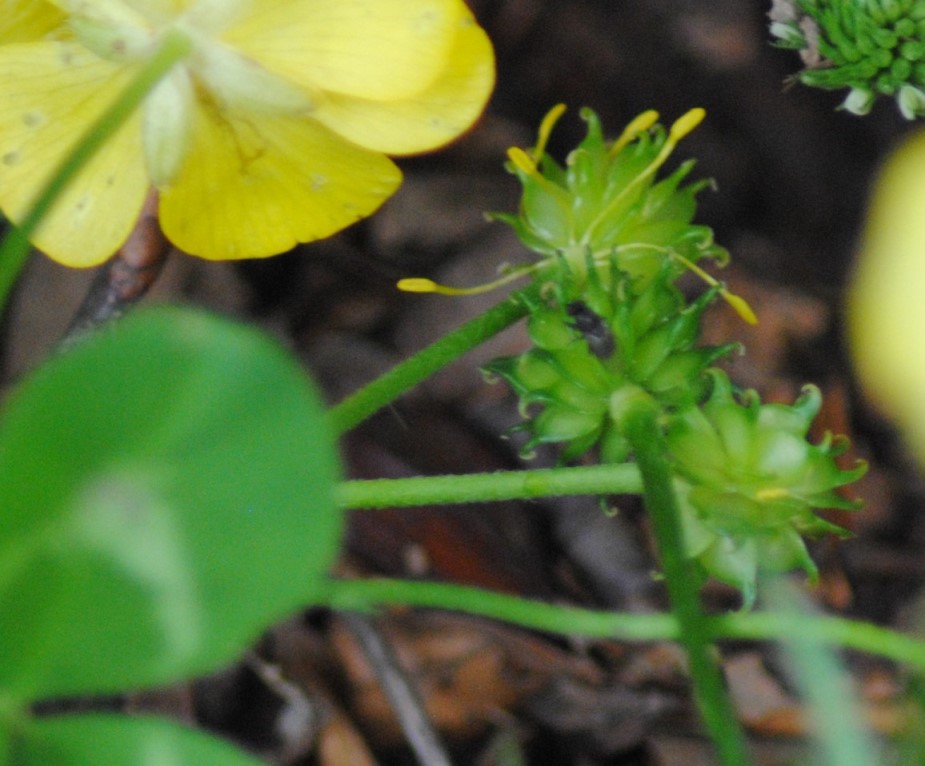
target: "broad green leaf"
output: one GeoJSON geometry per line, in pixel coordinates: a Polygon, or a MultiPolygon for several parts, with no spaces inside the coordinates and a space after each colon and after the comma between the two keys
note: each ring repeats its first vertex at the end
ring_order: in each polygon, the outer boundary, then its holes
{"type": "Polygon", "coordinates": [[[227,742],[167,720],[122,716],[111,714],[70,715],[36,719],[30,722],[14,740],[10,762],[20,766],[151,766],[265,766],[263,762],[242,752],[227,742]]]}
{"type": "Polygon", "coordinates": [[[230,660],[268,624],[320,598],[328,568],[339,549],[342,521],[332,499],[337,470],[333,441],[313,386],[286,352],[254,330],[192,310],[161,308],[137,313],[48,362],[13,391],[0,415],[0,691],[19,699],[155,685],[211,670],[230,660]]]}

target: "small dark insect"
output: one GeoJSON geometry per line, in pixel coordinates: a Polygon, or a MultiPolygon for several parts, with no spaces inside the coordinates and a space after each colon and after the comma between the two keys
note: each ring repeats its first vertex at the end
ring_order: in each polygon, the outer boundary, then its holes
{"type": "Polygon", "coordinates": [[[611,357],[615,351],[615,341],[612,333],[605,320],[582,301],[575,301],[566,304],[566,312],[572,318],[574,327],[585,339],[592,354],[602,360],[611,357]]]}

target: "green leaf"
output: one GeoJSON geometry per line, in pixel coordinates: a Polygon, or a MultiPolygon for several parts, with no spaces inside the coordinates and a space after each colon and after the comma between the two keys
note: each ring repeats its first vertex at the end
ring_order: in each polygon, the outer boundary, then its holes
{"type": "Polygon", "coordinates": [[[14,741],[10,761],[18,766],[150,766],[178,766],[192,764],[199,766],[266,766],[263,762],[248,755],[222,740],[166,720],[105,714],[59,716],[36,719],[28,723],[14,741]]]}
{"type": "Polygon", "coordinates": [[[192,310],[163,308],[139,312],[46,363],[11,395],[0,418],[0,691],[18,699],[79,693],[96,693],[163,683],[210,671],[232,659],[271,622],[322,597],[327,571],[339,549],[342,521],[332,497],[338,471],[334,444],[313,386],[286,352],[254,330],[192,310]]]}
{"type": "MultiPolygon", "coordinates": [[[[804,761],[823,766],[873,766],[886,763],[876,737],[865,723],[857,695],[852,687],[852,680],[833,651],[811,637],[795,632],[782,642],[794,685],[802,692],[808,707],[807,717],[814,735],[815,757],[804,761]]],[[[770,608],[775,612],[802,616],[808,620],[812,617],[811,605],[798,589],[783,579],[772,579],[762,584],[770,608]]],[[[901,761],[908,764],[916,761],[901,761]]]]}

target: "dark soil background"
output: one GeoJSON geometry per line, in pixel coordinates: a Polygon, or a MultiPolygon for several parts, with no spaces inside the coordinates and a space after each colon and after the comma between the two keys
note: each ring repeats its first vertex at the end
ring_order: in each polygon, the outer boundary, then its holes
{"type": "MultiPolygon", "coordinates": [[[[175,254],[150,299],[192,302],[262,325],[302,358],[334,402],[501,297],[446,298],[398,293],[395,279],[419,274],[460,286],[490,280],[500,264],[529,258],[510,231],[483,218],[485,210],[514,210],[520,188],[502,169],[507,146],[531,146],[539,120],[554,103],[566,102],[570,109],[554,133],[550,151],[562,155],[583,136],[579,107],[594,108],[612,135],[644,109],[656,108],[667,124],[695,105],[705,107],[709,117],[682,144],[671,162],[697,157],[694,176],[715,178],[716,189],[701,192],[699,222],[711,225],[734,259],[724,278],[755,307],[762,321],[752,330],[720,306],[708,318],[710,339],[743,339],[749,352],[731,366],[737,382],[756,388],[769,400],[792,401],[805,381],[820,384],[827,399],[819,427],[848,435],[872,469],[856,489],[868,505],[847,520],[856,537],[843,542],[823,541],[814,548],[824,576],[811,594],[820,609],[897,626],[911,624],[925,567],[922,485],[893,431],[856,389],[842,343],[842,297],[867,196],[878,163],[910,127],[887,102],[863,120],[835,109],[843,96],[786,84],[800,63],[796,54],[770,47],[763,2],[741,0],[470,0],[496,45],[498,86],[485,117],[469,135],[439,154],[402,161],[407,182],[379,214],[336,237],[273,259],[236,265],[207,263],[175,254]]],[[[453,614],[397,610],[376,620],[425,700],[458,765],[553,764],[591,766],[698,766],[714,762],[689,700],[681,656],[672,645],[631,646],[551,637],[453,614]]],[[[603,515],[595,498],[354,514],[341,572],[439,578],[553,600],[606,608],[648,610],[665,608],[643,516],[632,499],[620,499],[618,516],[603,515]]],[[[337,615],[313,611],[270,630],[250,661],[210,679],[162,692],[130,695],[116,703],[134,709],[160,709],[230,737],[275,764],[318,766],[415,763],[352,632],[337,615]],[[308,712],[300,725],[281,731],[280,714],[300,704],[308,712]],[[265,676],[279,670],[294,698],[265,676]]],[[[515,400],[503,385],[485,385],[478,364],[524,348],[523,328],[512,328],[355,430],[343,445],[351,476],[368,478],[510,469],[522,465],[515,444],[500,437],[517,419],[515,400]]],[[[724,647],[724,665],[740,716],[754,739],[757,764],[786,764],[801,752],[805,718],[771,648],[745,644],[724,647]]],[[[10,380],[49,353],[93,275],[67,271],[38,256],[31,265],[6,329],[5,376],[10,380]]],[[[901,671],[871,658],[848,656],[871,727],[887,736],[900,726],[901,671]]],[[[735,594],[711,585],[705,595],[716,610],[736,608],[735,594]]]]}

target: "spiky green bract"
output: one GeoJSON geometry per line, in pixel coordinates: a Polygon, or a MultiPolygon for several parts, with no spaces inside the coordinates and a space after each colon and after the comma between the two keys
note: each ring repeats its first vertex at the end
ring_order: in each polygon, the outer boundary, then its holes
{"type": "Polygon", "coordinates": [[[713,387],[705,404],[677,411],[667,418],[666,440],[675,469],[687,553],[706,573],[743,591],[744,609],[754,604],[758,571],[779,572],[801,567],[813,578],[817,570],[807,551],[802,536],[830,533],[846,536],[845,530],[816,516],[814,509],[856,510],[860,503],[846,499],[835,490],[858,479],[867,470],[863,461],[845,471],[835,461],[848,447],[848,439],[826,435],[818,445],[807,441],[808,430],[822,403],[819,389],[808,385],[793,405],[762,404],[756,392],[748,391],[736,395],[726,373],[714,368],[708,373],[713,387]]]}
{"type": "Polygon", "coordinates": [[[773,22],[770,29],[782,46],[806,51],[809,58],[818,61],[797,76],[804,84],[829,89],[851,88],[841,107],[855,114],[866,115],[879,95],[895,98],[901,112],[908,120],[925,115],[925,2],[921,0],[796,0],[797,11],[789,14],[789,18],[773,22]]]}
{"type": "Polygon", "coordinates": [[[525,421],[519,428],[529,433],[525,453],[544,443],[563,443],[562,461],[574,460],[596,445],[600,445],[602,462],[622,462],[627,456],[629,447],[608,413],[612,394],[628,384],[643,388],[668,409],[694,404],[705,393],[703,372],[721,356],[731,351],[736,345],[696,347],[702,314],[718,295],[715,287],[688,305],[674,283],[677,265],[664,257],[650,278],[633,277],[612,265],[612,275],[590,264],[590,256],[581,274],[575,274],[566,260],[560,260],[558,279],[550,283],[545,298],[531,307],[528,328],[534,346],[523,354],[496,360],[486,366],[486,372],[504,377],[518,394],[525,421]]]}
{"type": "Polygon", "coordinates": [[[524,190],[518,215],[494,213],[493,217],[510,225],[527,248],[547,258],[565,258],[577,274],[584,268],[589,252],[594,262],[604,262],[609,271],[611,256],[615,255],[618,268],[635,276],[654,276],[670,250],[694,263],[707,256],[724,262],[729,259],[726,251],[714,243],[710,227],[691,224],[696,208],[695,194],[709,184],[707,180],[681,185],[693,166],[693,161],[684,162],[668,177],[656,182],[656,172],[667,156],[668,131],[656,124],[623,141],[605,141],[599,116],[585,107],[580,114],[587,124],[587,135],[569,155],[564,166],[544,152],[543,134],[533,156],[534,169],[511,162],[506,167],[519,178],[524,190]]]}

